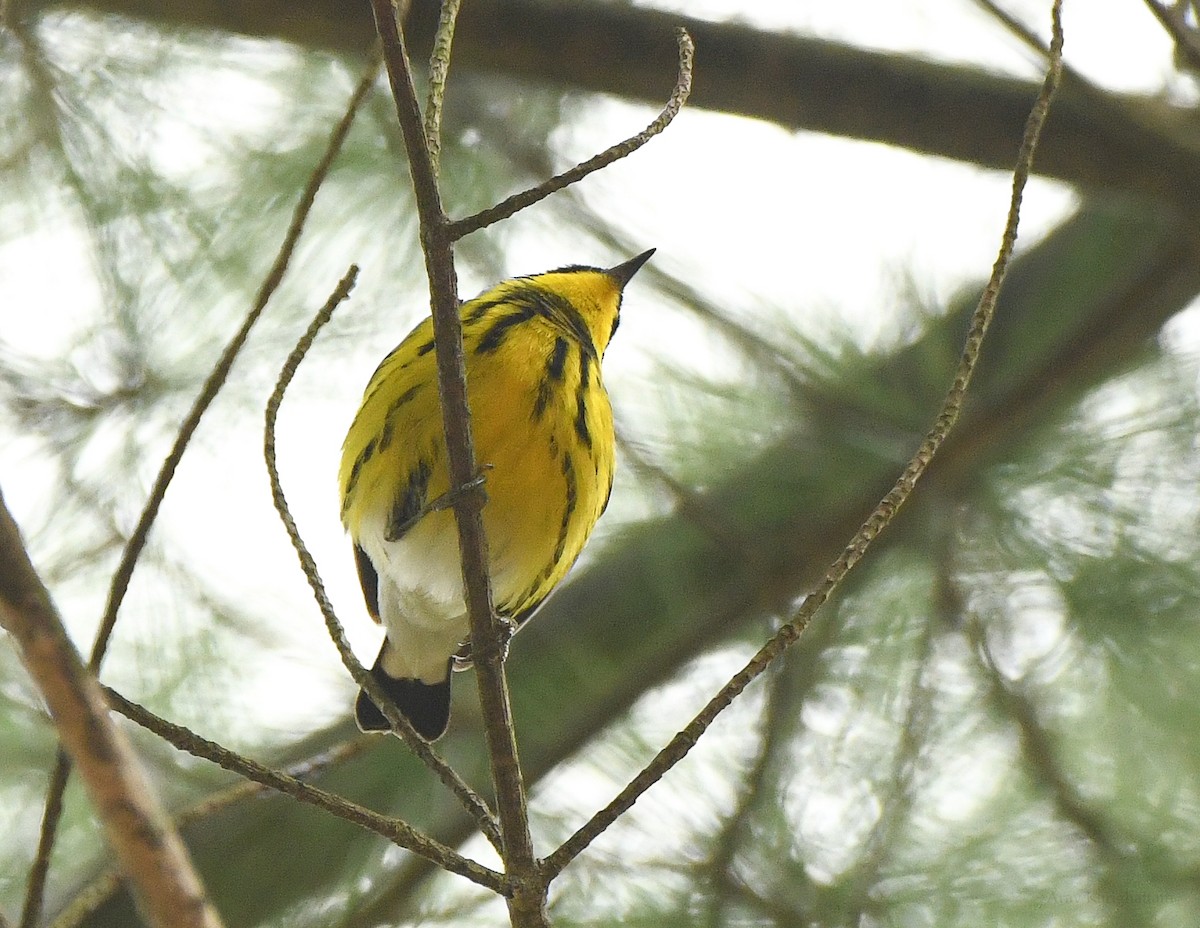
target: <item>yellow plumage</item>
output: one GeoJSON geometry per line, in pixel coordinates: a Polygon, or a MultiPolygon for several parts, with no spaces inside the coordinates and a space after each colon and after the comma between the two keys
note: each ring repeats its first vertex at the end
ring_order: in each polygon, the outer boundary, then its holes
{"type": "MultiPolygon", "coordinates": [[[[544,274],[505,281],[461,307],[468,396],[477,461],[484,475],[487,501],[483,511],[495,605],[499,613],[519,624],[529,617],[570,570],[607,503],[613,477],[614,441],[611,409],[599,365],[618,320],[623,287],[654,250],[614,268],[569,267],[544,274]]],[[[449,673],[453,657],[468,636],[455,519],[450,508],[431,508],[450,490],[431,322],[427,317],[380,363],[345,440],[339,476],[343,522],[351,537],[368,610],[388,634],[372,672],[400,710],[426,739],[441,736],[449,717],[449,673]]],[[[366,730],[385,730],[390,726],[364,692],[357,703],[358,722],[366,730]]]]}

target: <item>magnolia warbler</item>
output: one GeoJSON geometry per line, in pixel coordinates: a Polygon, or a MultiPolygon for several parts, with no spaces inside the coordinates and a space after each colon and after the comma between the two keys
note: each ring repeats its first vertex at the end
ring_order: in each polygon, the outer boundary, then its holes
{"type": "MultiPolygon", "coordinates": [[[[482,510],[496,610],[518,627],[534,613],[575,562],[609,499],[614,471],[614,435],[611,405],[601,377],[600,362],[618,323],[623,288],[653,253],[654,248],[610,269],[576,266],[504,281],[460,307],[470,413],[477,461],[484,476],[487,500],[482,510]]],[[[448,502],[450,489],[431,320],[427,317],[384,359],[372,377],[345,440],[339,475],[342,520],[353,542],[359,577],[370,616],[384,626],[387,635],[371,672],[396,707],[426,740],[442,736],[450,718],[450,669],[469,664],[469,638],[455,519],[448,502]]],[[[355,718],[363,731],[387,731],[390,724],[364,691],[358,695],[355,718]]]]}

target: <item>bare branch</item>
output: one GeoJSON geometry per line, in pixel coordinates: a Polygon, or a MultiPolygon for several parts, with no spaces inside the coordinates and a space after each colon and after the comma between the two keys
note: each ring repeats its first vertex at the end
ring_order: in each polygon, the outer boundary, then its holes
{"type": "Polygon", "coordinates": [[[1022,195],[1032,167],[1033,156],[1053,97],[1061,79],[1062,51],[1061,0],[1054,0],[1052,8],[1053,32],[1050,63],[1038,96],[1028,117],[1014,173],[1010,206],[1001,244],[989,281],[973,314],[956,375],[933,425],[888,494],[882,499],[796,613],[710,701],[692,721],[608,804],[542,863],[547,875],[556,875],[688,752],[712,722],[766,667],[804,632],[816,611],[824,604],[907,500],[957,421],[1015,247],[1022,195]]]}
{"type": "MultiPolygon", "coordinates": [[[[506,871],[510,879],[509,912],[514,925],[544,925],[545,883],[540,879],[529,832],[527,806],[518,757],[500,641],[500,624],[493,607],[488,570],[489,559],[482,520],[483,492],[463,492],[455,504],[465,600],[470,623],[477,682],[499,818],[506,871]]],[[[371,0],[377,29],[380,36],[411,172],[430,287],[439,386],[452,487],[466,488],[477,475],[471,430],[452,243],[432,161],[426,142],[405,45],[390,0],[371,0]]]]}
{"type": "Polygon", "coordinates": [[[107,839],[121,865],[142,915],[156,928],[221,928],[221,920],[208,900],[184,846],[158,802],[127,739],[113,725],[95,679],[71,643],[59,617],[24,548],[18,528],[0,496],[0,624],[16,639],[23,661],[51,711],[61,744],[81,773],[86,790],[104,826],[107,839]]]}
{"type": "Polygon", "coordinates": [[[687,31],[681,28],[676,32],[679,52],[679,68],[676,84],[668,101],[661,113],[640,133],[613,146],[590,159],[532,188],[509,197],[495,206],[449,224],[449,236],[455,241],[467,235],[500,221],[632,153],[666,128],[686,103],[691,91],[694,53],[694,45],[687,31]]]}
{"type": "Polygon", "coordinates": [[[313,805],[383,836],[393,843],[430,860],[444,869],[498,892],[503,892],[505,884],[502,875],[467,858],[423,834],[401,820],[387,817],[284,773],[255,762],[161,718],[105,686],[104,692],[115,710],[180,749],[213,762],[224,768],[300,801],[313,805]]]}
{"type": "MultiPolygon", "coordinates": [[[[250,333],[285,274],[316,196],[345,140],[355,117],[375,79],[380,63],[376,54],[365,70],[301,196],[278,254],[259,290],[252,308],[218,360],[180,427],[173,445],[163,462],[133,532],[128,539],[110,585],[106,606],[97,630],[88,664],[91,671],[98,675],[125,595],[137,563],[176,469],[199,423],[219,391],[250,333]]],[[[25,904],[21,924],[22,928],[34,928],[40,917],[45,880],[62,807],[62,798],[70,773],[68,758],[60,752],[50,778],[37,852],[27,885],[25,904]]]]}

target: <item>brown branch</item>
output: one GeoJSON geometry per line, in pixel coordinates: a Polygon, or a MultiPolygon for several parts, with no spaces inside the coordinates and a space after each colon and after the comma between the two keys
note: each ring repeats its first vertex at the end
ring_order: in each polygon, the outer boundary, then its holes
{"type": "MultiPolygon", "coordinates": [[[[372,85],[379,67],[378,56],[373,56],[350,99],[343,117],[334,129],[321,159],[314,169],[295,209],[289,227],[273,264],[262,284],[251,309],[210,373],[179,429],[173,445],[161,466],[133,532],[128,539],[110,585],[106,606],[94,639],[88,665],[91,671],[98,675],[124,598],[136,566],[173,476],[199,423],[224,383],[233,364],[286,272],[316,196],[345,140],[355,117],[372,85]]],[[[36,858],[27,885],[22,928],[33,928],[40,916],[45,881],[62,807],[62,796],[70,775],[69,760],[60,751],[50,778],[36,858]]]]}
{"type": "Polygon", "coordinates": [[[328,598],[316,563],[300,535],[287,503],[276,465],[275,436],[278,413],[284,396],[299,366],[316,337],[354,285],[359,270],[353,266],[326,303],[316,315],[287,358],[265,407],[264,438],[264,459],[267,467],[273,503],[289,537],[325,622],[327,630],[345,666],[357,684],[366,690],[395,731],[415,754],[434,772],[459,800],[491,843],[499,849],[500,841],[494,817],[483,801],[433,749],[413,729],[410,722],[398,712],[379,684],[357,659],[345,637],[344,631],[328,598]]]}
{"type": "Polygon", "coordinates": [[[679,59],[679,68],[676,84],[663,110],[642,132],[608,148],[603,152],[534,187],[511,196],[495,206],[449,224],[449,235],[455,240],[507,218],[616,161],[628,156],[664,130],[672,121],[685,104],[691,91],[695,45],[687,31],[680,27],[676,31],[679,59]]]}
{"type": "Polygon", "coordinates": [[[156,928],[220,928],[222,922],[208,900],[183,844],[157,800],[127,739],[113,725],[96,681],[70,641],[60,619],[25,550],[17,526],[0,496],[0,623],[17,641],[22,659],[50,709],[63,748],[79,770],[87,793],[103,824],[109,842],[128,880],[140,913],[156,928]]]}
{"type": "Polygon", "coordinates": [[[1015,247],[1022,196],[1040,135],[1061,76],[1062,52],[1061,0],[1054,0],[1052,8],[1053,32],[1050,63],[1040,91],[1027,120],[1013,176],[1012,193],[1001,244],[989,281],[973,314],[956,374],[934,423],[890,491],[882,499],[790,621],[724,686],[688,725],[607,805],[542,863],[546,874],[556,875],[670,769],[686,755],[720,712],[803,633],[813,616],[856,565],[906,501],[956,423],[1015,247]]]}
{"type": "Polygon", "coordinates": [[[187,753],[203,758],[255,782],[303,802],[313,805],[382,836],[395,844],[429,860],[446,870],[497,892],[503,892],[505,884],[502,875],[467,858],[422,833],[401,820],[382,815],[313,785],[244,757],[154,714],[105,686],[104,691],[113,709],[187,753]]]}
{"type": "MultiPolygon", "coordinates": [[[[500,623],[494,612],[488,570],[488,550],[482,522],[483,491],[462,493],[455,505],[466,608],[469,617],[478,690],[502,836],[502,856],[510,883],[509,910],[513,925],[545,926],[545,882],[540,879],[529,830],[526,798],[520,769],[500,639],[500,623]]],[[[414,89],[406,48],[390,0],[372,0],[374,17],[381,41],[410,167],[430,288],[439,386],[452,487],[466,487],[474,480],[476,468],[466,391],[466,380],[452,243],[414,89]]]]}

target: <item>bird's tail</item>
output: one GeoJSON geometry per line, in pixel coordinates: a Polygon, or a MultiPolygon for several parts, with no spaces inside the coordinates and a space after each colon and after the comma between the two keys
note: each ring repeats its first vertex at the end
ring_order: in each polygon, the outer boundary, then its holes
{"type": "MultiPolygon", "coordinates": [[[[434,741],[446,732],[450,711],[450,661],[447,661],[446,672],[442,681],[430,684],[417,679],[392,677],[383,669],[383,657],[388,645],[386,641],[371,671],[372,675],[398,710],[427,741],[434,741]]],[[[360,690],[355,707],[356,723],[363,732],[389,731],[391,727],[381,711],[364,690],[360,690]]]]}

